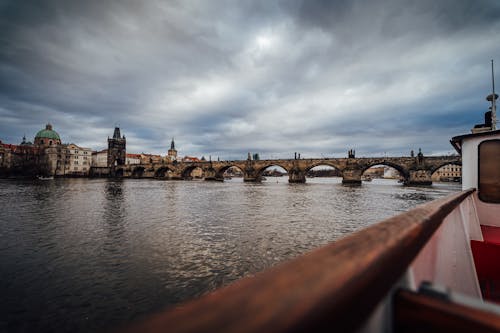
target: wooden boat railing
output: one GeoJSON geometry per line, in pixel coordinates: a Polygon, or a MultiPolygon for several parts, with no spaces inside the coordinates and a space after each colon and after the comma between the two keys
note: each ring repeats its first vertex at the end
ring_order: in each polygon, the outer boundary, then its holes
{"type": "Polygon", "coordinates": [[[446,217],[473,193],[471,189],[423,205],[354,233],[333,243],[250,277],[244,278],[232,284],[201,297],[123,328],[119,331],[138,332],[290,332],[335,330],[341,333],[356,330],[363,326],[374,310],[404,275],[406,270],[446,217]]]}

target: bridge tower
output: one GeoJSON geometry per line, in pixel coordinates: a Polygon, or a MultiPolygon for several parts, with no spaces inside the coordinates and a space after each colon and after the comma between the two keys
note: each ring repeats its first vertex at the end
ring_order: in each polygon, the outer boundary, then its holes
{"type": "Polygon", "coordinates": [[[175,149],[175,145],[174,138],[172,138],[170,150],[169,148],[168,153],[168,158],[170,161],[174,161],[177,160],[177,150],[175,149]]]}
{"type": "Polygon", "coordinates": [[[111,138],[108,137],[108,150],[107,161],[108,167],[110,171],[110,176],[115,177],[120,175],[119,169],[123,171],[120,167],[125,165],[126,159],[126,140],[125,136],[121,136],[119,127],[115,127],[113,137],[111,138]]]}

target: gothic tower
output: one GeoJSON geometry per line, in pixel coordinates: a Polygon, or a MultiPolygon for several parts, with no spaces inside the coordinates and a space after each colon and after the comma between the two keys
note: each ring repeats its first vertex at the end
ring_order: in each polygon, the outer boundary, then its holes
{"type": "Polygon", "coordinates": [[[171,161],[175,161],[177,158],[177,150],[175,148],[175,143],[173,138],[172,138],[170,150],[169,148],[168,153],[168,159],[171,161]]]}
{"type": "Polygon", "coordinates": [[[108,166],[110,170],[110,176],[120,176],[119,167],[125,165],[126,159],[126,140],[125,136],[121,137],[119,127],[115,127],[113,137],[111,138],[108,137],[108,166]]]}

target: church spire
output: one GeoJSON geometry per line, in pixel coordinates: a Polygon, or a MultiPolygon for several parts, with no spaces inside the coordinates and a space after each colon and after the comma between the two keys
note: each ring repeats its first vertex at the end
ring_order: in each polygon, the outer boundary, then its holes
{"type": "Polygon", "coordinates": [[[174,150],[175,150],[175,145],[174,138],[172,138],[171,144],[171,148],[169,149],[174,150]]]}

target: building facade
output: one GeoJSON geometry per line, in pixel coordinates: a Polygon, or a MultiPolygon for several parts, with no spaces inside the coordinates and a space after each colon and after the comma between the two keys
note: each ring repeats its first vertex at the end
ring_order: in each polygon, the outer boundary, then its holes
{"type": "Polygon", "coordinates": [[[108,177],[109,175],[108,160],[108,151],[109,150],[106,149],[99,151],[93,151],[92,154],[92,163],[89,175],[92,177],[108,177]]]}
{"type": "Polygon", "coordinates": [[[80,147],[74,144],[62,144],[59,134],[54,130],[52,124],[47,124],[44,128],[36,133],[33,143],[26,141],[25,136],[19,145],[0,143],[0,176],[24,177],[45,176],[88,176],[92,162],[91,149],[80,147]]]}
{"type": "Polygon", "coordinates": [[[41,148],[34,145],[30,142],[26,142],[24,137],[23,141],[20,145],[0,143],[0,176],[5,177],[11,176],[16,177],[31,176],[44,173],[47,166],[41,162],[45,162],[45,157],[41,148]]]}
{"type": "Polygon", "coordinates": [[[99,151],[93,151],[92,154],[92,167],[107,167],[108,165],[108,150],[106,149],[99,151]]]}
{"type": "Polygon", "coordinates": [[[128,154],[127,152],[126,157],[126,164],[129,165],[141,164],[141,154],[128,154]]]}
{"type": "Polygon", "coordinates": [[[92,152],[90,148],[86,148],[80,147],[75,144],[69,144],[64,146],[65,152],[64,173],[65,176],[88,176],[92,165],[92,152]]]}
{"type": "MultiPolygon", "coordinates": [[[[115,127],[113,136],[108,138],[108,148],[100,151],[93,151],[89,148],[81,147],[74,143],[63,144],[60,137],[51,124],[47,124],[44,128],[36,133],[33,143],[28,141],[23,137],[21,144],[6,144],[0,141],[0,177],[24,177],[45,176],[68,177],[122,177],[127,165],[177,163],[178,156],[173,138],[170,147],[166,156],[151,154],[126,154],[126,137],[121,135],[119,127],[115,127]]],[[[201,177],[201,169],[193,171],[193,177],[201,177]]],[[[186,157],[185,160],[200,161],[195,157],[186,157]]]]}
{"type": "Polygon", "coordinates": [[[152,164],[161,163],[163,162],[163,158],[159,155],[151,154],[147,154],[141,153],[140,156],[140,163],[143,164],[152,164]]]}

